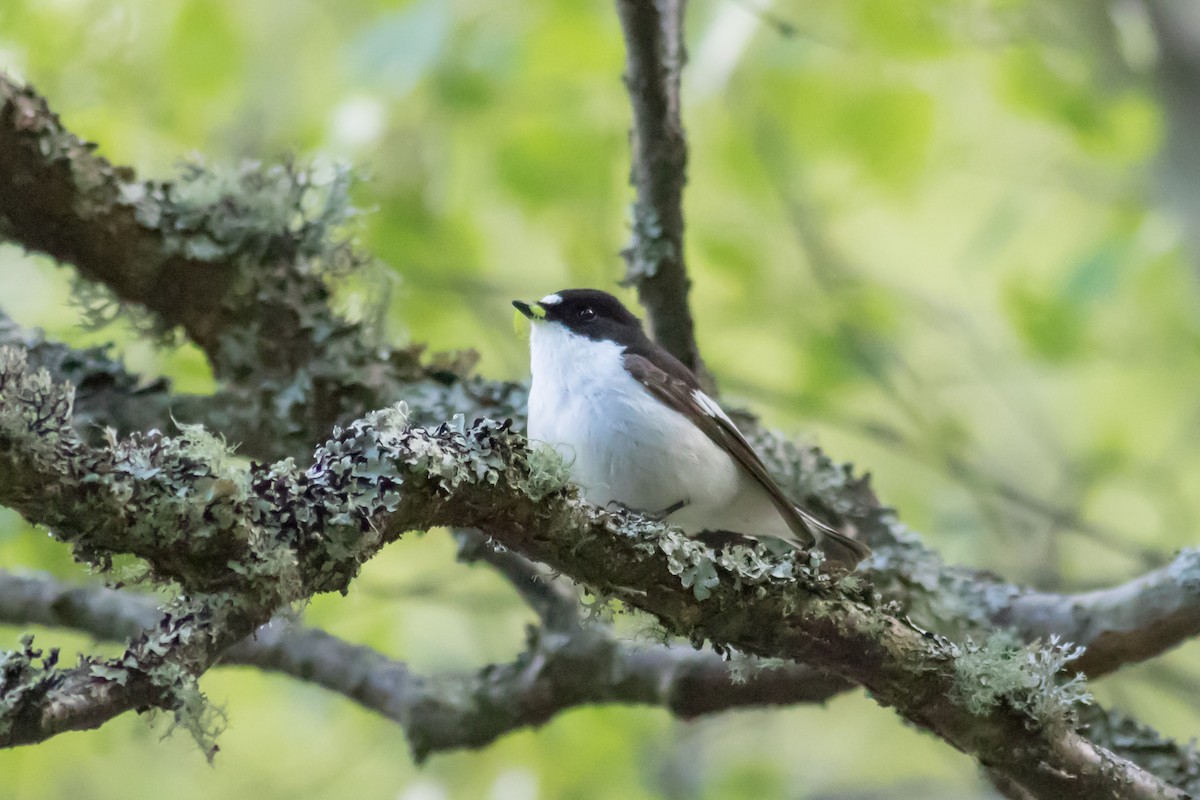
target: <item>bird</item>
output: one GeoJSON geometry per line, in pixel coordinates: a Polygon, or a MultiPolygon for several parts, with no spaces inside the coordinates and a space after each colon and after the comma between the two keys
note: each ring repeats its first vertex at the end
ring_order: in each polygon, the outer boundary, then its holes
{"type": "Polygon", "coordinates": [[[864,544],[832,528],[793,502],[782,490],[751,445],[718,404],[704,391],[693,371],[646,335],[640,320],[609,292],[595,289],[565,289],[534,302],[512,301],[518,312],[531,321],[530,340],[531,385],[528,397],[528,438],[557,449],[586,500],[601,507],[621,506],[676,526],[692,537],[710,534],[779,539],[802,548],[818,547],[829,561],[851,570],[871,552],[864,544]]]}

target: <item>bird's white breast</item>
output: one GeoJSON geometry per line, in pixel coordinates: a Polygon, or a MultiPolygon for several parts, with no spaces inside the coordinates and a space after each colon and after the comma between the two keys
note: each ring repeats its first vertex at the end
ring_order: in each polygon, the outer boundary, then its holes
{"type": "Polygon", "coordinates": [[[533,377],[529,400],[529,438],[550,444],[561,452],[570,466],[572,479],[583,489],[588,500],[601,506],[613,501],[652,514],[684,501],[691,505],[671,521],[696,529],[717,526],[684,524],[694,515],[711,519],[705,510],[729,507],[742,487],[740,472],[734,460],[685,417],[659,402],[623,368],[623,347],[612,342],[586,339],[555,323],[535,323],[531,335],[533,377]]]}

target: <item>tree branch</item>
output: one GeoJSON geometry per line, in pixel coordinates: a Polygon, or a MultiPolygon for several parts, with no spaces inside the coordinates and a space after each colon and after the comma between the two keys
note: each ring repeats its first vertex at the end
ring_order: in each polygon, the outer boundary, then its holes
{"type": "Polygon", "coordinates": [[[518,553],[499,546],[477,531],[460,529],[453,532],[459,546],[458,560],[468,563],[479,561],[489,564],[507,580],[534,611],[548,630],[563,633],[577,630],[580,623],[580,606],[574,587],[541,565],[531,561],[518,553]]]}
{"type": "Polygon", "coordinates": [[[32,520],[48,524],[95,560],[120,552],[139,554],[155,571],[193,592],[207,592],[205,628],[196,630],[188,616],[168,617],[167,634],[130,653],[117,676],[102,679],[101,692],[77,686],[81,673],[39,672],[23,661],[0,693],[0,745],[41,740],[61,730],[89,726],[148,702],[143,689],[161,670],[146,666],[158,651],[177,672],[194,677],[218,654],[267,620],[283,605],[317,592],[344,589],[362,562],[405,531],[445,525],[477,528],[505,545],[655,616],[673,633],[745,653],[809,664],[864,685],[879,701],[1043,798],[1182,797],[1151,774],[1080,737],[1070,726],[1072,693],[1053,684],[1067,654],[1055,649],[1008,653],[960,646],[926,634],[875,603],[856,577],[839,582],[810,570],[794,553],[780,559],[741,545],[715,554],[681,533],[631,515],[608,513],[584,504],[566,483],[564,465],[549,451],[532,451],[504,425],[485,422],[462,428],[414,429],[397,410],[378,412],[334,434],[302,474],[288,461],[239,476],[221,464],[220,453],[199,459],[204,443],[153,437],[94,450],[72,438],[68,398],[43,376],[25,376],[23,362],[6,353],[0,377],[0,500],[32,520]]]}
{"type": "Polygon", "coordinates": [[[254,629],[248,618],[216,596],[174,603],[155,628],[142,632],[117,659],[81,657],[76,668],[57,669],[58,651],[46,655],[33,648],[31,637],[24,638],[22,651],[0,653],[0,747],[37,743],[64,732],[92,729],[129,710],[160,708],[174,713],[177,725],[187,727],[210,758],[215,751],[216,723],[197,686],[196,678],[209,668],[217,655],[254,629]]]}
{"type": "Polygon", "coordinates": [[[684,259],[682,192],[686,181],[687,145],[680,117],[680,75],[685,58],[683,39],[684,0],[615,0],[627,50],[625,81],[633,109],[631,182],[636,192],[630,242],[624,253],[628,266],[624,283],[637,286],[639,298],[647,313],[653,338],[695,372],[707,378],[695,339],[694,324],[687,298],[690,285],[684,259]]]}
{"type": "MultiPolygon", "coordinates": [[[[1093,679],[1110,673],[1124,665],[1148,660],[1200,634],[1200,551],[1190,548],[1182,551],[1170,564],[1112,588],[1074,594],[1042,592],[1007,583],[990,573],[943,564],[939,556],[916,541],[892,540],[875,548],[876,557],[865,570],[883,596],[895,602],[915,621],[951,638],[977,637],[997,628],[1009,629],[1025,641],[1046,640],[1052,637],[1087,648],[1066,666],[1093,679]]],[[[886,538],[877,531],[868,541],[886,538]]]]}
{"type": "Polygon", "coordinates": [[[183,406],[188,401],[171,396],[169,380],[161,379],[146,381],[127,371],[121,362],[111,357],[106,347],[75,349],[47,339],[42,331],[22,328],[0,310],[0,346],[24,350],[31,368],[46,369],[57,381],[69,383],[75,387],[74,423],[78,432],[85,437],[98,437],[102,428],[111,427],[123,432],[152,429],[166,430],[171,426],[172,404],[183,406]]]}
{"type": "MultiPolygon", "coordinates": [[[[0,236],[26,248],[75,265],[82,280],[110,289],[118,304],[142,307],[150,314],[150,332],[166,333],[178,326],[205,352],[222,389],[222,407],[213,409],[237,424],[255,416],[258,423],[241,425],[242,441],[254,443],[256,452],[303,457],[315,441],[335,424],[403,397],[404,389],[414,381],[457,383],[473,362],[470,356],[440,356],[422,365],[420,347],[390,350],[374,346],[369,330],[334,313],[326,280],[353,270],[365,261],[338,232],[353,210],[345,193],[350,176],[342,171],[327,179],[289,164],[265,168],[252,163],[235,170],[210,170],[191,164],[175,182],[138,181],[129,167],[116,167],[93,153],[95,147],[67,131],[42,97],[0,74],[0,236]]],[[[458,397],[486,404],[486,397],[473,395],[469,380],[457,386],[458,397]]],[[[435,419],[449,419],[455,408],[435,419]]]]}
{"type": "MultiPolygon", "coordinates": [[[[867,485],[845,478],[845,470],[811,451],[798,449],[761,434],[755,443],[794,496],[812,498],[850,520],[879,551],[879,557],[866,567],[875,583],[922,625],[952,636],[979,635],[997,625],[1013,628],[1027,641],[1052,636],[1088,647],[1070,666],[1094,678],[1128,663],[1146,660],[1198,634],[1200,624],[1200,568],[1195,551],[1183,551],[1171,565],[1110,589],[1076,595],[1038,592],[999,581],[992,574],[945,566],[937,555],[913,539],[898,539],[896,520],[879,507],[867,485]]],[[[258,425],[256,414],[238,416],[245,408],[236,398],[172,396],[165,380],[145,384],[98,348],[77,351],[47,340],[40,332],[23,330],[0,315],[0,343],[29,347],[30,366],[48,368],[56,380],[76,383],[74,427],[94,438],[105,425],[125,431],[147,428],[169,429],[173,419],[202,421],[240,442],[238,435],[258,425]]],[[[572,593],[561,583],[545,581],[545,570],[511,550],[497,549],[476,533],[458,532],[461,558],[486,560],[506,577],[552,628],[573,625],[578,611],[572,593]]],[[[457,408],[473,416],[499,411],[512,415],[523,405],[523,389],[512,385],[471,381],[476,396],[506,399],[479,404],[458,382],[427,381],[411,384],[405,394],[423,404],[420,421],[457,408]]],[[[252,455],[262,455],[255,438],[240,448],[252,455]]]]}
{"type": "Polygon", "coordinates": [[[1159,188],[1164,200],[1178,213],[1194,268],[1200,268],[1200,226],[1196,220],[1200,201],[1195,190],[1200,176],[1200,154],[1196,145],[1196,131],[1200,121],[1200,103],[1196,99],[1195,86],[1200,77],[1200,16],[1194,3],[1183,0],[1141,0],[1157,50],[1155,77],[1158,98],[1165,117],[1165,130],[1158,159],[1159,188]]]}
{"type": "MultiPolygon", "coordinates": [[[[484,746],[510,730],[539,725],[571,706],[603,702],[659,705],[684,718],[747,706],[820,702],[850,687],[843,679],[799,665],[783,663],[770,669],[727,662],[711,651],[691,651],[654,645],[636,646],[610,639],[602,629],[590,628],[586,639],[568,644],[563,637],[531,642],[531,649],[516,662],[488,667],[476,673],[424,677],[373,650],[345,642],[322,631],[275,621],[228,650],[217,665],[243,665],[276,672],[324,687],[403,725],[417,757],[445,750],[484,746]],[[557,684],[569,680],[569,692],[557,684]]],[[[124,641],[155,625],[162,615],[151,598],[93,585],[73,586],[43,575],[19,575],[0,571],[0,623],[70,628],[109,641],[124,641]]],[[[1081,722],[1096,741],[1195,792],[1200,759],[1193,749],[1180,746],[1129,719],[1093,706],[1081,712],[1081,722]]]]}
{"type": "Polygon", "coordinates": [[[486,746],[510,731],[542,725],[566,709],[582,705],[612,703],[660,706],[683,719],[740,707],[821,701],[847,687],[844,680],[797,664],[778,670],[755,670],[751,661],[744,681],[735,680],[735,669],[711,652],[686,651],[662,646],[633,646],[618,643],[600,629],[535,637],[528,650],[511,663],[488,666],[476,673],[423,676],[369,648],[350,645],[319,630],[286,631],[275,628],[231,650],[225,662],[245,664],[288,674],[337,692],[401,724],[418,761],[435,752],[486,746]]]}
{"type": "Polygon", "coordinates": [[[1086,647],[1085,652],[1070,666],[1092,677],[1110,672],[1125,664],[1146,660],[1174,647],[1200,633],[1200,550],[1188,549],[1181,552],[1170,565],[1113,588],[1072,595],[1025,591],[1009,599],[995,610],[993,618],[997,624],[1014,628],[1027,640],[1057,636],[1086,647]]]}
{"type": "MultiPolygon", "coordinates": [[[[243,665],[276,672],[324,687],[401,724],[418,759],[437,751],[483,747],[509,731],[541,725],[569,707],[598,703],[659,705],[684,719],[739,707],[822,701],[850,686],[842,679],[797,664],[759,669],[752,660],[734,665],[711,651],[700,652],[649,644],[640,646],[619,642],[604,628],[591,627],[563,635],[534,636],[527,652],[510,664],[491,665],[478,672],[424,676],[370,648],[351,644],[320,630],[300,627],[276,619],[230,649],[220,658],[221,665],[243,665]]],[[[20,576],[0,571],[0,622],[65,627],[120,642],[155,624],[161,615],[151,599],[97,586],[73,587],[46,576],[20,576]]]]}
{"type": "Polygon", "coordinates": [[[132,174],[93,154],[95,147],[66,131],[42,98],[27,88],[21,88],[0,72],[0,171],[10,189],[0,193],[0,233],[25,247],[76,265],[84,277],[108,285],[123,299],[143,305],[165,318],[178,321],[195,341],[211,346],[218,326],[219,304],[234,272],[230,264],[189,255],[186,247],[173,245],[150,223],[160,199],[149,196],[153,187],[132,182],[132,174]]]}

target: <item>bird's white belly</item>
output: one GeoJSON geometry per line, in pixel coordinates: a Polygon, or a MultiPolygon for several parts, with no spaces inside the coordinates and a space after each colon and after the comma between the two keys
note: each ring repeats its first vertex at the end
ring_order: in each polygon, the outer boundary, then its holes
{"type": "Polygon", "coordinates": [[[589,501],[602,506],[614,502],[638,510],[656,514],[680,504],[726,505],[738,490],[738,471],[730,457],[684,417],[664,407],[630,377],[628,391],[602,391],[570,397],[567,413],[550,414],[545,427],[531,424],[531,435],[555,446],[569,462],[572,478],[583,489],[589,501]]]}
{"type": "Polygon", "coordinates": [[[531,341],[536,369],[529,394],[529,438],[551,445],[563,455],[574,483],[580,486],[589,502],[602,506],[613,502],[653,515],[683,504],[666,518],[690,534],[706,530],[723,530],[790,539],[794,537],[766,494],[729,455],[683,415],[663,405],[624,369],[622,348],[614,344],[582,340],[554,325],[534,325],[531,341]]]}
{"type": "MultiPolygon", "coordinates": [[[[582,488],[588,501],[601,506],[614,502],[648,513],[662,512],[678,504],[687,504],[679,513],[687,517],[705,509],[718,509],[729,505],[742,486],[741,475],[731,457],[680,414],[661,404],[624,369],[622,348],[610,343],[584,342],[554,326],[534,326],[532,345],[539,370],[534,374],[529,399],[529,438],[554,446],[566,459],[573,481],[582,488]]],[[[682,524],[673,513],[669,520],[682,524]]]]}

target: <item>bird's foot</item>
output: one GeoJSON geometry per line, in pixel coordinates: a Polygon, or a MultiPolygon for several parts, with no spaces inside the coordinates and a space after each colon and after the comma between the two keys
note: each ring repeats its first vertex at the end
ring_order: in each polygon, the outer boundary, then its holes
{"type": "Polygon", "coordinates": [[[672,514],[688,505],[690,500],[681,500],[658,511],[653,511],[634,508],[618,501],[612,500],[607,503],[605,508],[610,511],[621,511],[638,514],[659,521],[663,521],[672,514]]]}

